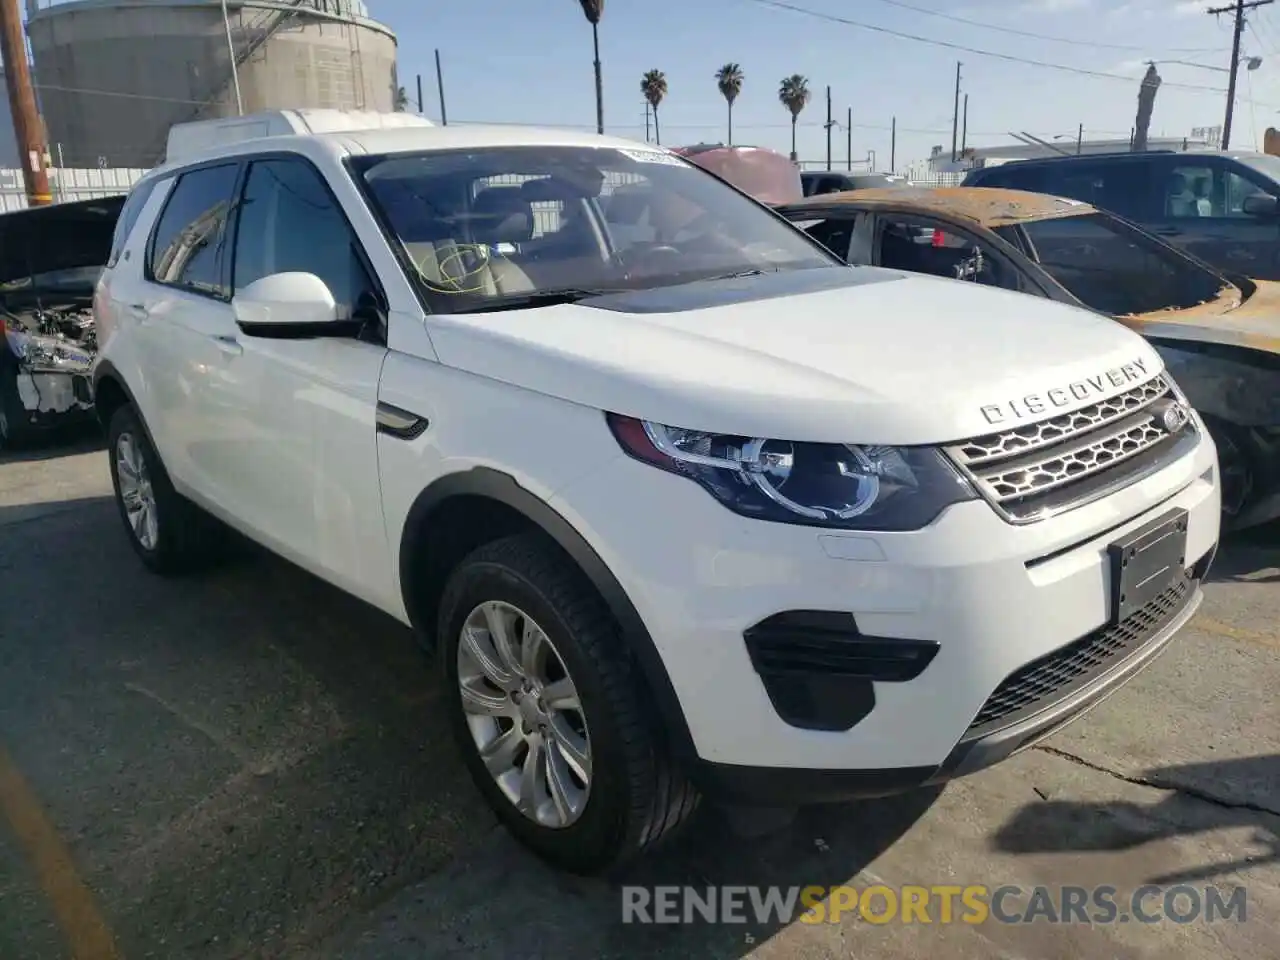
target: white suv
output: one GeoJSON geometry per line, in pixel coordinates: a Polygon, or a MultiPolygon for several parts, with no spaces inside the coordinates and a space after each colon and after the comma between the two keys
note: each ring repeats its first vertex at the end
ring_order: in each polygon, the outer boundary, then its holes
{"type": "Polygon", "coordinates": [[[1220,532],[1215,448],[1149,345],[1116,323],[1082,310],[967,283],[844,265],[798,230],[713,176],[657,147],[572,132],[456,127],[277,136],[224,145],[151,171],[130,195],[96,299],[101,351],[94,378],[121,515],[140,559],[158,574],[189,570],[211,555],[225,524],[406,623],[438,654],[449,692],[444,707],[479,790],[512,832],[546,859],[575,872],[600,872],[649,847],[689,818],[701,796],[773,806],[900,792],[986,767],[1061,727],[1148,664],[1195,611],[1220,532]],[[609,198],[618,186],[633,209],[624,243],[610,231],[609,198]]]}

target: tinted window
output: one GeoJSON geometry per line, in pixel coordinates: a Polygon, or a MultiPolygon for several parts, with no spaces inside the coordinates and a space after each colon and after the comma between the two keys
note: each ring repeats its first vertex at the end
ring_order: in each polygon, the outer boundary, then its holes
{"type": "Polygon", "coordinates": [[[1046,179],[1044,167],[1024,167],[1005,165],[999,165],[994,167],[985,168],[973,178],[972,185],[976,186],[1026,190],[1030,192],[1043,192],[1042,186],[1046,179]]]}
{"type": "Polygon", "coordinates": [[[1113,162],[1085,160],[1024,166],[1018,165],[1005,165],[984,169],[971,183],[975,186],[1025,190],[1078,200],[1134,220],[1156,219],[1157,214],[1151,188],[1152,172],[1147,162],[1126,160],[1113,162]]]}
{"type": "Polygon", "coordinates": [[[1280,157],[1268,154],[1256,154],[1239,158],[1238,162],[1250,171],[1261,175],[1262,179],[1267,182],[1271,193],[1280,194],[1280,157]]]}
{"type": "Polygon", "coordinates": [[[1139,221],[1155,219],[1159,216],[1152,199],[1153,169],[1147,161],[1125,161],[1115,162],[1079,163],[1075,162],[1056,164],[1051,167],[1052,173],[1042,191],[1084,202],[1127,218],[1139,221]]]}
{"type": "Polygon", "coordinates": [[[206,294],[229,297],[223,277],[222,262],[226,224],[238,171],[238,165],[229,164],[190,171],[180,176],[153,233],[150,268],[153,279],[159,282],[206,294]]]}
{"type": "Polygon", "coordinates": [[[817,185],[813,192],[815,194],[823,194],[843,191],[853,188],[844,178],[837,176],[827,176],[818,180],[817,185]]]}
{"type": "Polygon", "coordinates": [[[1042,267],[1085,305],[1109,315],[1127,315],[1163,309],[1190,307],[1216,297],[1226,280],[1143,233],[1129,230],[1121,223],[1100,213],[1031,222],[997,229],[998,234],[1024,230],[1042,267]]]}
{"type": "Polygon", "coordinates": [[[838,260],[752,200],[695,165],[650,147],[493,147],[356,159],[375,209],[412,266],[411,277],[431,309],[442,312],[525,306],[536,293],[567,289],[652,289],[758,270],[767,272],[844,267],[838,260]]]}
{"type": "Polygon", "coordinates": [[[131,231],[147,202],[160,180],[151,180],[131,191],[121,210],[114,229],[111,248],[107,266],[112,267],[116,264],[131,231]]]}
{"type": "Polygon", "coordinates": [[[359,255],[351,228],[317,171],[303,160],[262,160],[251,163],[240,208],[233,272],[234,290],[239,290],[268,275],[285,272],[309,272],[321,278],[332,292],[341,317],[349,316],[363,294],[372,293],[372,286],[359,255]]]}
{"type": "Polygon", "coordinates": [[[1247,197],[1264,191],[1262,187],[1226,166],[1202,162],[1180,162],[1170,172],[1163,185],[1164,216],[1169,219],[1218,218],[1250,218],[1243,211],[1243,201],[1247,197]]]}

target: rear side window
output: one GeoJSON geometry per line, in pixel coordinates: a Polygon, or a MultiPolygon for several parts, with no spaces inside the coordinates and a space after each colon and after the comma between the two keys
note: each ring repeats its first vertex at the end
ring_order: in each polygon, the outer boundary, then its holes
{"type": "Polygon", "coordinates": [[[145,205],[154,192],[156,185],[162,180],[151,180],[133,189],[123,205],[114,229],[111,248],[107,266],[114,267],[123,251],[124,246],[145,205]]]}
{"type": "Polygon", "coordinates": [[[1030,192],[1046,192],[1043,185],[1047,179],[1045,169],[1041,167],[1024,167],[1001,165],[995,167],[985,168],[971,180],[971,185],[982,187],[994,187],[1023,190],[1030,192]]]}
{"type": "Polygon", "coordinates": [[[239,169],[237,162],[192,170],[179,177],[160,217],[152,237],[149,264],[151,277],[155,282],[225,299],[230,296],[223,266],[227,222],[239,169]]]}

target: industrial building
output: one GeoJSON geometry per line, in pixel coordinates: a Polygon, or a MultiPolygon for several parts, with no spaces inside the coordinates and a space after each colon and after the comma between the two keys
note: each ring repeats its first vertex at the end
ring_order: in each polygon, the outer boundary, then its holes
{"type": "Polygon", "coordinates": [[[226,0],[226,19],[221,0],[27,0],[27,30],[34,62],[34,80],[54,165],[70,167],[149,167],[162,160],[168,129],[175,123],[283,108],[323,108],[386,111],[394,109],[398,83],[396,73],[397,40],[390,28],[372,19],[362,0],[226,0]]]}

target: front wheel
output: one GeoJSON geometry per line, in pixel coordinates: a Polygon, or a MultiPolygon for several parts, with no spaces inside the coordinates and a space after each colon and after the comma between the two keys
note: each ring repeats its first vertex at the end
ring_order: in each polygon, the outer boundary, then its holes
{"type": "Polygon", "coordinates": [[[607,609],[570,560],[537,535],[518,535],[483,546],[466,558],[449,579],[440,608],[440,652],[455,735],[475,784],[510,832],[537,854],[559,868],[583,875],[601,874],[626,863],[686,822],[698,806],[698,796],[672,762],[645,694],[607,609]]]}

